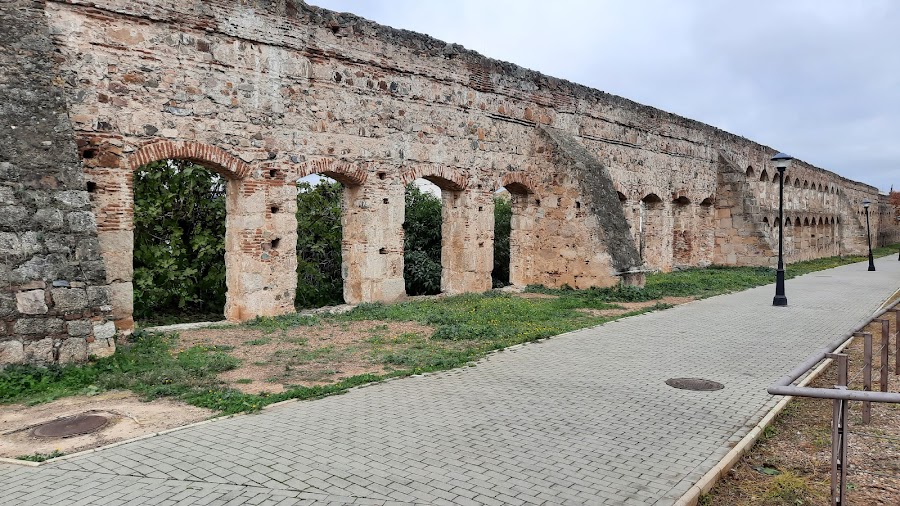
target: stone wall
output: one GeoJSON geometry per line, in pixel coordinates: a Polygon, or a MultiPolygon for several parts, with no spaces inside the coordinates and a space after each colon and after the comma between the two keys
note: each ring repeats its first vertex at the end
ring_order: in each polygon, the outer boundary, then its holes
{"type": "MultiPolygon", "coordinates": [[[[346,302],[389,301],[404,297],[403,266],[404,184],[425,177],[442,188],[443,216],[442,289],[449,293],[487,290],[491,285],[494,192],[505,187],[512,194],[511,281],[519,285],[534,283],[583,287],[640,281],[641,272],[721,263],[735,265],[762,265],[774,263],[773,216],[778,213],[769,159],[776,151],[707,125],[592,89],[487,58],[456,45],[288,0],[176,2],[165,0],[69,0],[44,3],[58,76],[54,83],[67,97],[68,124],[75,136],[97,222],[99,250],[107,262],[103,282],[109,284],[115,321],[121,329],[132,327],[133,170],[149,162],[169,158],[190,159],[227,178],[227,319],[235,320],[293,312],[296,260],[296,179],[314,173],[329,175],[344,184],[342,255],[346,302]]],[[[791,221],[790,260],[865,250],[865,230],[856,208],[863,197],[880,203],[876,189],[798,161],[789,173],[787,216],[791,221]]],[[[874,224],[879,239],[896,233],[896,224],[879,216],[874,224]]]]}
{"type": "Polygon", "coordinates": [[[56,70],[58,62],[51,43],[42,2],[18,1],[6,2],[0,12],[0,126],[0,221],[0,365],[25,362],[44,365],[82,362],[90,355],[102,356],[114,352],[116,328],[104,318],[110,310],[110,294],[96,232],[96,226],[62,91],[56,70]]]}

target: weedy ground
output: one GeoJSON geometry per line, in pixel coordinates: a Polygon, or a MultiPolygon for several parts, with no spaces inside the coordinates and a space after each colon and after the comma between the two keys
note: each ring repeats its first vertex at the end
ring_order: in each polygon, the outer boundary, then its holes
{"type": "MultiPolygon", "coordinates": [[[[647,311],[666,309],[670,300],[683,301],[737,291],[773,282],[772,268],[712,267],[649,275],[645,287],[618,287],[581,290],[528,287],[524,295],[494,292],[410,301],[392,304],[363,304],[345,314],[317,316],[292,315],[258,319],[239,326],[209,329],[193,334],[135,332],[113,356],[89,361],[86,365],[44,368],[13,366],[0,371],[0,404],[48,402],[61,397],[121,389],[131,390],[145,399],[168,397],[227,414],[257,410],[268,404],[289,399],[308,399],[339,393],[356,386],[391,378],[470,365],[490,352],[647,311]]],[[[860,257],[835,257],[791,264],[786,271],[789,277],[864,260],[860,257]]],[[[877,255],[893,254],[894,248],[882,248],[877,255]]]]}

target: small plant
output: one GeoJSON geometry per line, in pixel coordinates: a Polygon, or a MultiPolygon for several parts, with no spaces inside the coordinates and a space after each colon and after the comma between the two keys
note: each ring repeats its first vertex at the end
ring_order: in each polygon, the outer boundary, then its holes
{"type": "Polygon", "coordinates": [[[240,384],[250,384],[254,381],[252,379],[246,378],[243,378],[236,380],[235,383],[240,384]]]}
{"type": "Polygon", "coordinates": [[[257,346],[269,344],[272,340],[269,338],[257,338],[259,339],[255,339],[244,342],[245,345],[253,346],[257,346]]]}
{"type": "Polygon", "coordinates": [[[66,454],[56,449],[49,453],[36,453],[29,455],[16,456],[16,459],[25,461],[36,462],[43,462],[52,459],[60,457],[66,454]]]}
{"type": "Polygon", "coordinates": [[[761,437],[761,441],[765,441],[772,438],[778,434],[777,428],[773,425],[767,425],[763,430],[761,437]]]}
{"type": "Polygon", "coordinates": [[[768,504],[790,506],[809,504],[815,499],[815,495],[806,481],[802,478],[791,472],[783,472],[773,478],[771,484],[764,494],[768,504]]]}

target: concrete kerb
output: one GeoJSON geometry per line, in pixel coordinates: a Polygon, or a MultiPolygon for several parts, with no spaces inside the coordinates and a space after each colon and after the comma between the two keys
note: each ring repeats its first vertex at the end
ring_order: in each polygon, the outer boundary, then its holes
{"type": "MultiPolygon", "coordinates": [[[[790,396],[785,396],[711,469],[706,473],[677,500],[673,506],[696,506],[701,495],[708,493],[720,478],[724,476],[750,448],[752,448],[767,428],[794,397],[790,396]]],[[[833,359],[826,359],[821,363],[796,386],[805,386],[812,382],[831,365],[833,359]]],[[[833,353],[839,353],[852,343],[855,337],[851,336],[835,349],[833,353]]],[[[890,304],[892,300],[900,294],[899,288],[879,306],[879,311],[890,304]]],[[[662,504],[662,499],[655,504],[662,504]]]]}

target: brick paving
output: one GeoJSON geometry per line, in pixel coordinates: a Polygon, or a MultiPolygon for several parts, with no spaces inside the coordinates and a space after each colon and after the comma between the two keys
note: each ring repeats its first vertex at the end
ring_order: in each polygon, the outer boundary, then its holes
{"type": "Polygon", "coordinates": [[[788,308],[773,308],[771,285],[622,320],[494,354],[473,367],[382,383],[321,400],[286,404],[258,414],[225,419],[34,468],[0,464],[0,503],[5,505],[342,504],[528,505],[533,504],[671,504],[711,467],[778,401],[764,389],[809,354],[868,318],[900,284],[900,262],[888,256],[876,261],[878,272],[868,273],[863,262],[787,281],[788,308]],[[725,383],[725,389],[708,393],[677,390],[663,384],[670,377],[702,377],[725,383]]]}

